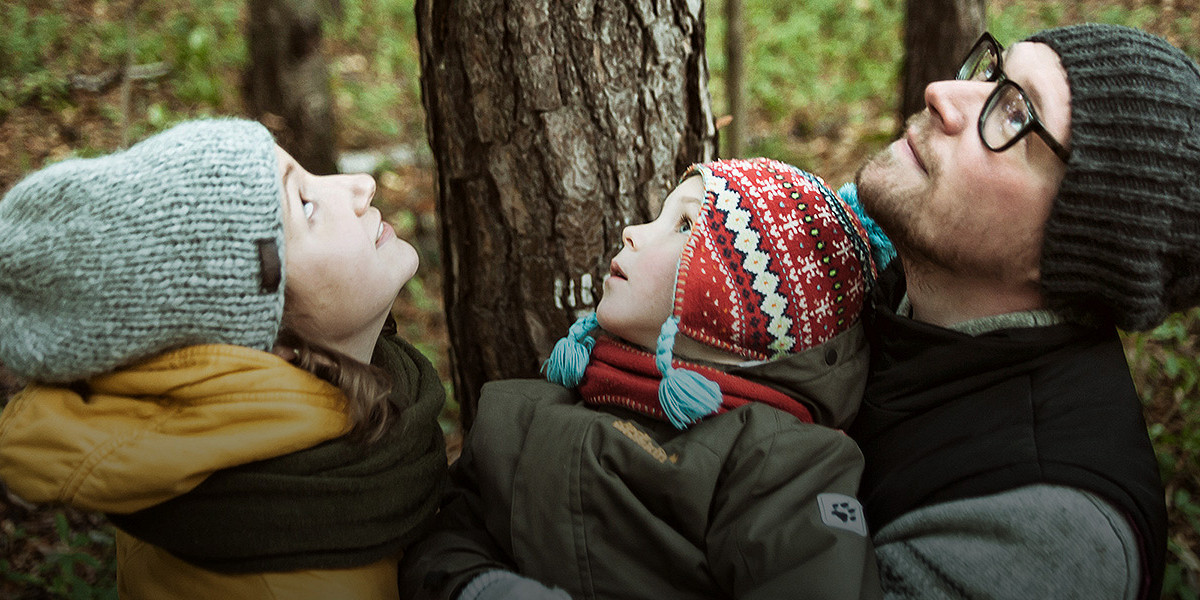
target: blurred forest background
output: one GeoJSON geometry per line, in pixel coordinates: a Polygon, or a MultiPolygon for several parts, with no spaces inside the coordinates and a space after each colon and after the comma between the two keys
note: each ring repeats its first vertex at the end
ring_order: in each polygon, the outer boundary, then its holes
{"type": "MultiPolygon", "coordinates": [[[[0,194],[24,174],[59,159],[108,153],[184,119],[216,115],[248,115],[239,84],[251,58],[245,37],[249,17],[245,0],[5,0],[0,13],[0,194]],[[114,76],[124,64],[139,65],[126,81],[114,76]]],[[[900,124],[897,113],[905,9],[903,0],[743,0],[746,108],[742,156],[771,155],[822,175],[832,187],[851,180],[860,161],[892,140],[900,124]]],[[[323,22],[322,42],[331,80],[338,170],[373,172],[379,184],[376,201],[401,236],[413,242],[422,257],[421,271],[406,287],[394,307],[403,333],[431,357],[449,382],[432,158],[426,141],[419,81],[419,63],[412,0],[342,0],[323,22]]],[[[1172,523],[1164,598],[1200,599],[1200,390],[1200,316],[1195,312],[1174,317],[1153,332],[1124,336],[1130,364],[1145,405],[1150,434],[1158,453],[1172,523]]],[[[70,510],[36,508],[0,494],[0,598],[115,598],[113,537],[103,518],[70,510]]],[[[987,28],[1004,44],[1048,26],[1086,21],[1129,24],[1161,35],[1200,59],[1200,0],[1117,0],[1109,1],[988,0],[987,28]]],[[[726,115],[723,0],[706,2],[707,46],[714,114],[726,115]]],[[[451,402],[442,422],[453,443],[457,429],[456,406],[451,402]]],[[[0,374],[0,404],[16,383],[0,374]]]]}

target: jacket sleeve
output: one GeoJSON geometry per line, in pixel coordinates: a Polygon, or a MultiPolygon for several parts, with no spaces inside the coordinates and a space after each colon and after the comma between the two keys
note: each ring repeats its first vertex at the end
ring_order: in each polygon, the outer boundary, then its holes
{"type": "Polygon", "coordinates": [[[725,467],[714,498],[712,523],[708,535],[709,561],[715,577],[728,596],[742,600],[769,600],[794,597],[829,599],[876,598],[880,595],[875,559],[861,507],[855,497],[863,463],[862,455],[852,440],[841,432],[820,426],[798,424],[789,416],[778,412],[779,426],[767,437],[745,441],[725,467]]]}
{"type": "Polygon", "coordinates": [[[416,600],[431,599],[453,600],[471,579],[486,571],[515,569],[509,558],[488,532],[483,519],[483,502],[473,477],[472,467],[474,462],[469,448],[464,448],[463,454],[450,469],[451,481],[431,533],[407,549],[400,566],[399,579],[400,597],[416,600]]]}
{"type": "Polygon", "coordinates": [[[892,599],[950,599],[985,597],[1001,599],[1050,598],[1137,598],[1141,578],[1140,557],[1135,534],[1119,511],[1096,496],[1066,486],[1032,485],[992,495],[932,505],[899,517],[876,535],[878,561],[885,597],[892,599]]]}

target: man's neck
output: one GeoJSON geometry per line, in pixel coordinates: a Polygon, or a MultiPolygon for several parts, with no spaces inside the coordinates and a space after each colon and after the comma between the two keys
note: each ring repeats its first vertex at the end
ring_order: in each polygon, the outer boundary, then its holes
{"type": "Polygon", "coordinates": [[[944,327],[950,327],[970,320],[1022,311],[1045,309],[1044,299],[1036,282],[1015,283],[1003,281],[988,277],[973,278],[947,272],[941,269],[914,265],[904,262],[907,285],[907,295],[912,307],[912,319],[944,327]]]}

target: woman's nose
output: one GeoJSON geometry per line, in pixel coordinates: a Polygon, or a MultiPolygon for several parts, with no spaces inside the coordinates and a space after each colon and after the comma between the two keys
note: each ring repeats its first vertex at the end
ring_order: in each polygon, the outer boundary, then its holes
{"type": "Polygon", "coordinates": [[[371,175],[364,173],[345,175],[347,179],[346,185],[349,187],[354,208],[356,213],[363,214],[370,205],[376,190],[376,183],[374,179],[371,175]]]}

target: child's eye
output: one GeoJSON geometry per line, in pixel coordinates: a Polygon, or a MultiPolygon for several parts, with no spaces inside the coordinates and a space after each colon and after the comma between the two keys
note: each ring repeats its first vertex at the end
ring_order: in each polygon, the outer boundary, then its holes
{"type": "Polygon", "coordinates": [[[680,233],[689,233],[692,228],[692,222],[690,218],[686,217],[682,217],[679,222],[677,226],[677,231],[680,233]]]}
{"type": "Polygon", "coordinates": [[[302,209],[305,217],[310,219],[312,217],[315,207],[311,202],[306,201],[302,200],[302,209]]]}

